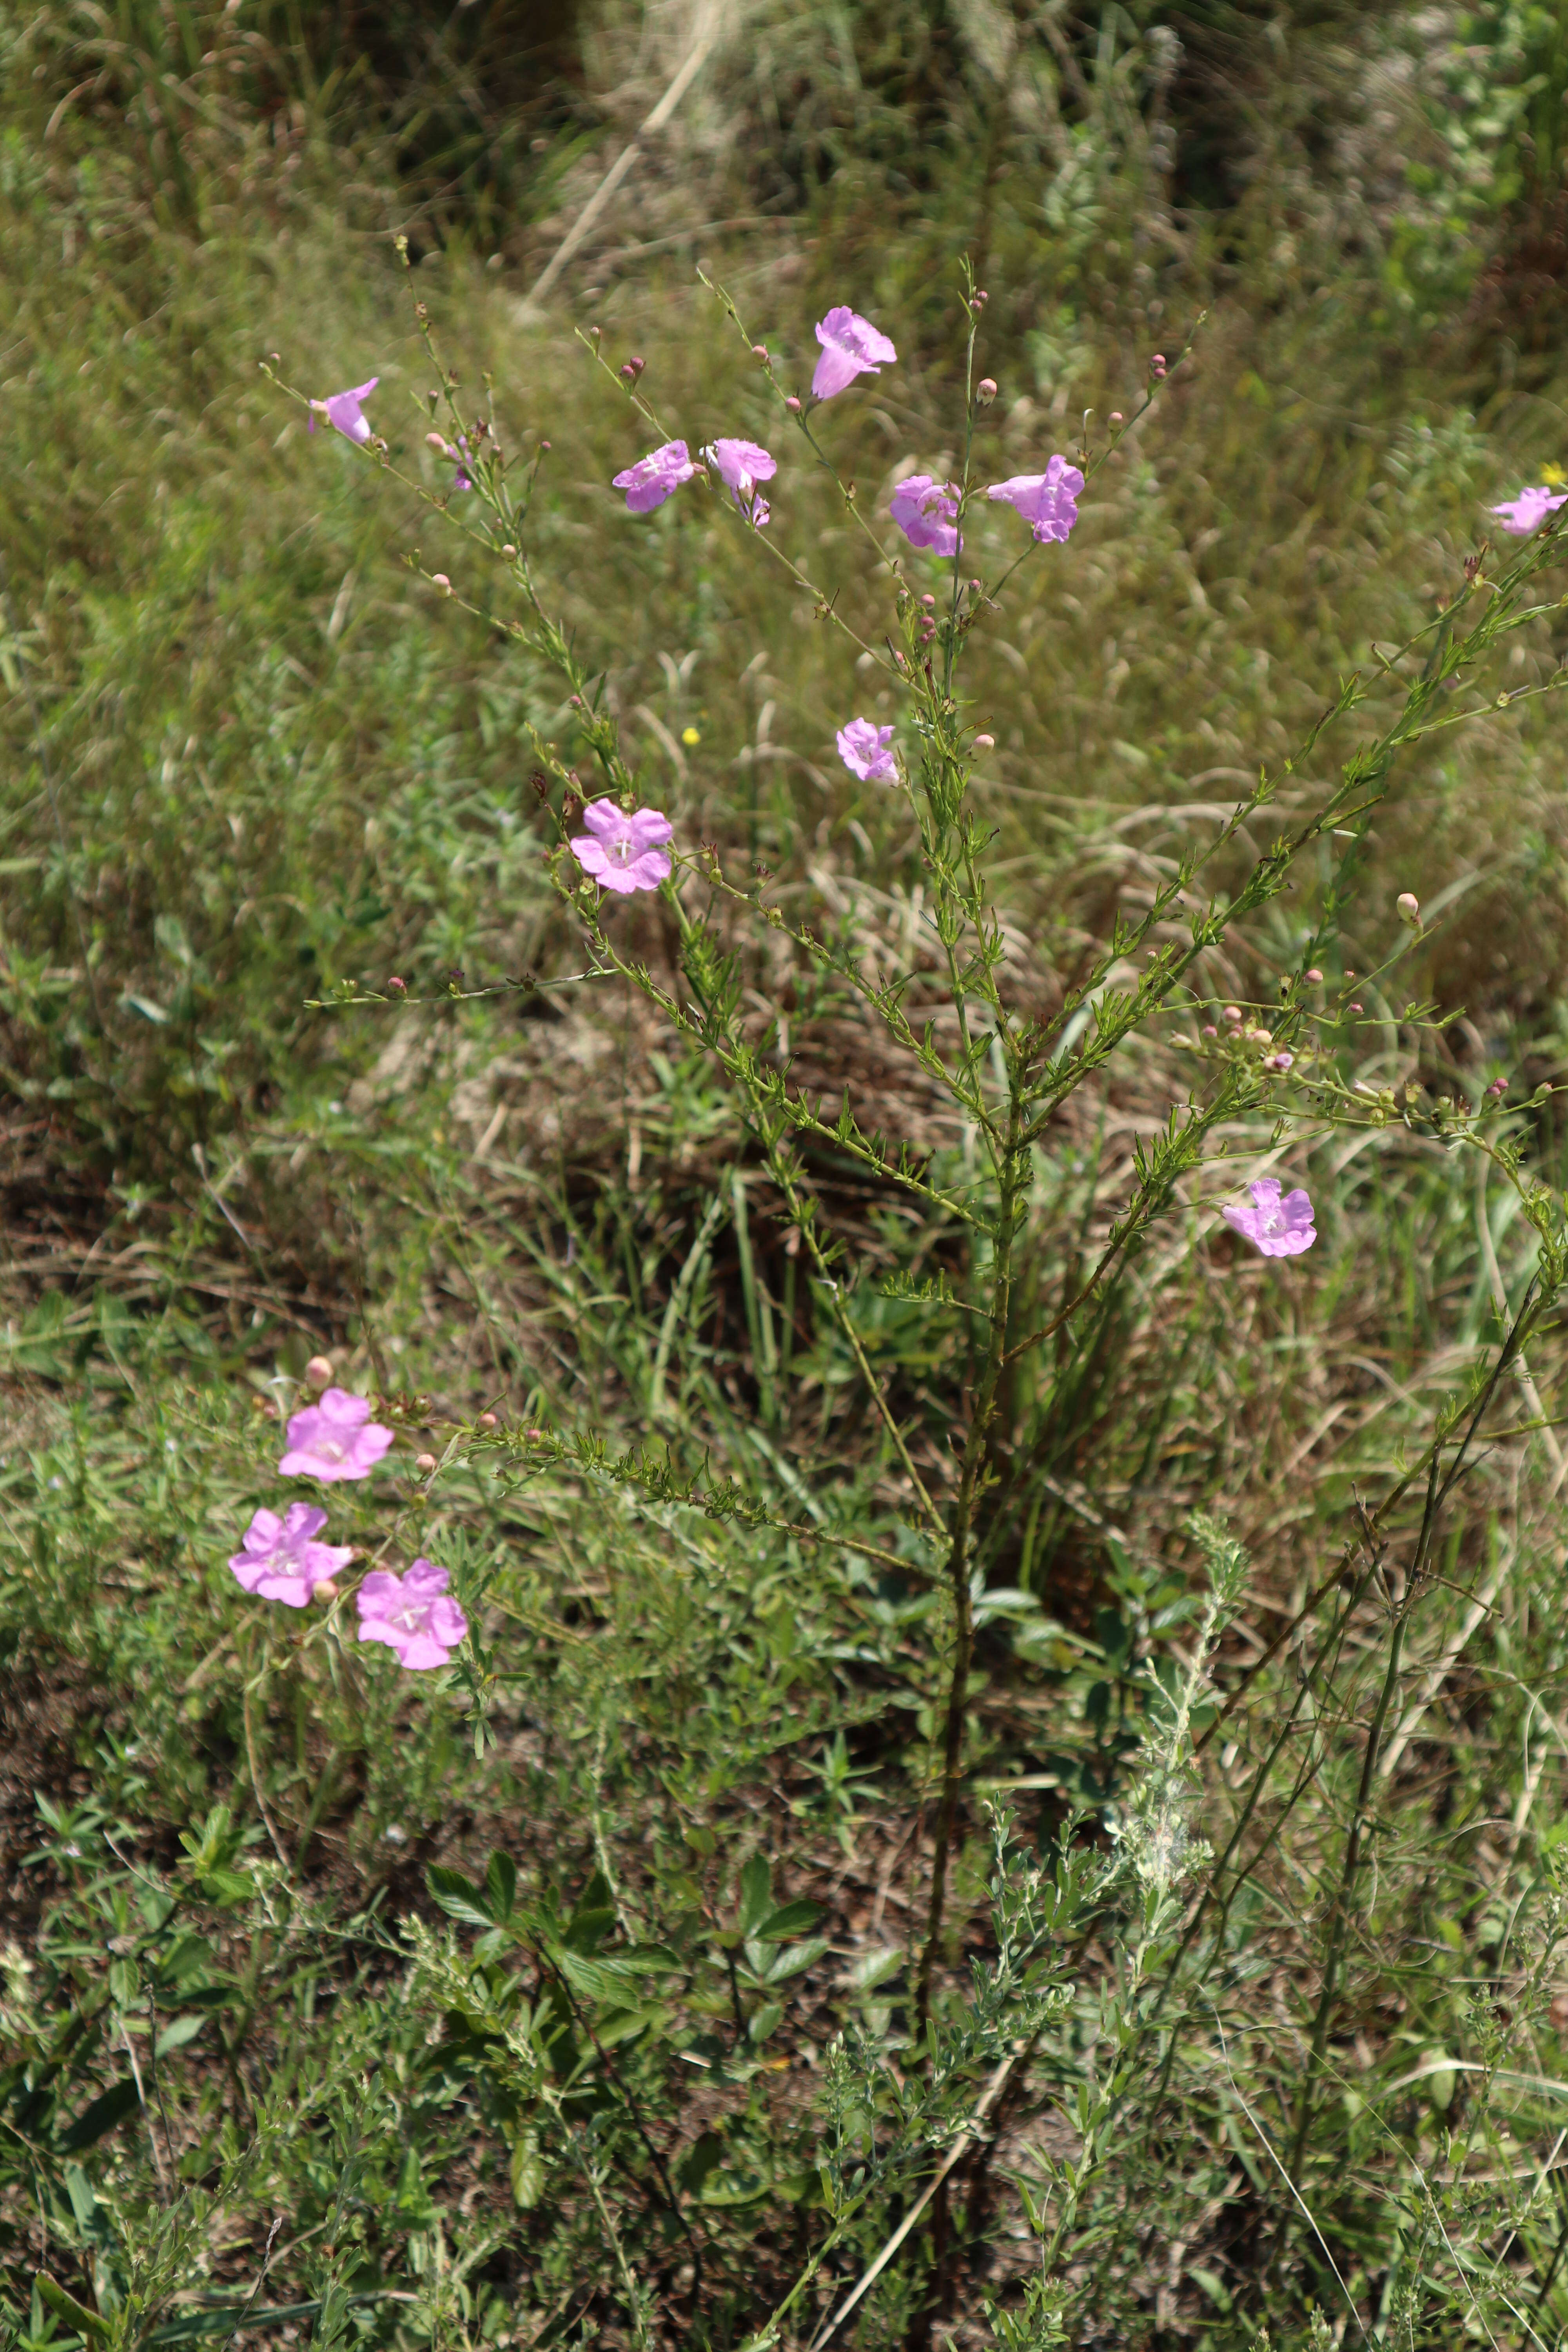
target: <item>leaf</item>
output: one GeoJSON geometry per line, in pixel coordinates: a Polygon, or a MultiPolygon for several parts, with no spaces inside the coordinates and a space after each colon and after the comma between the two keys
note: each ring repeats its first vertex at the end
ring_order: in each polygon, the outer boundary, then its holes
{"type": "Polygon", "coordinates": [[[742,1901],[740,1924],[743,1934],[748,1937],[754,1933],[758,1922],[766,1917],[772,1908],[771,1870],[765,1857],[752,1854],[743,1865],[741,1874],[742,1901]]]}
{"type": "Polygon", "coordinates": [[[125,2076],[94,2099],[60,2134],[58,2144],[63,2151],[77,2151],[93,2145],[141,2105],[135,2080],[125,2076]]]}
{"type": "Polygon", "coordinates": [[[166,1024],[171,1017],[168,1010],[155,1000],[144,994],[128,992],[120,998],[121,1005],[138,1013],[145,1020],[155,1024],[166,1024]]]}
{"type": "Polygon", "coordinates": [[[864,1994],[875,1990],[904,1967],[905,1956],[900,1948],[883,1947],[866,1952],[854,1965],[848,1975],[848,1985],[853,1991],[864,1994]]]}
{"type": "Polygon", "coordinates": [[[763,1942],[784,1942],[796,1936],[805,1934],[815,1927],[822,1915],[820,1907],[805,1899],[787,1904],[773,1913],[749,1931],[752,1939],[763,1942]]]}
{"type": "Polygon", "coordinates": [[[154,2047],[154,2057],[160,2058],[186,2045],[199,2034],[207,2021],[206,2015],[197,2012],[189,2012],[175,2017],[158,2033],[154,2047]]]}
{"type": "Polygon", "coordinates": [[[812,1966],[828,1948],[827,1938],[813,1937],[799,1944],[780,1949],[757,1970],[759,1977],[768,1984],[775,1984],[812,1966]]]}
{"type": "Polygon", "coordinates": [[[748,2023],[749,2038],[759,2047],[768,2040],[782,2021],[784,2012],[782,2005],[775,2002],[763,2004],[752,2015],[748,2023]]]}
{"type": "Polygon", "coordinates": [[[540,2202],[545,2184],[545,2167],[541,2154],[537,2131],[530,2127],[520,2132],[512,2151],[510,2165],[510,2184],[514,2202],[520,2210],[531,2210],[540,2202]]]}
{"type": "Polygon", "coordinates": [[[426,1871],[426,1884],[432,1896],[448,1915],[467,1924],[489,1930],[496,1923],[480,1889],[460,1872],[433,1864],[426,1871]]]}
{"type": "Polygon", "coordinates": [[[607,1881],[602,1873],[595,1872],[584,1889],[564,1930],[564,1942],[570,1949],[580,1954],[591,1954],[597,1950],[615,1921],[613,1896],[607,1881]]]}
{"type": "Polygon", "coordinates": [[[612,1960],[590,1959],[563,1947],[550,1956],[573,1990],[594,2000],[624,2007],[636,1985],[637,1971],[612,1960]]]}
{"type": "Polygon", "coordinates": [[[517,1874],[515,1864],[505,1853],[498,1851],[490,1854],[486,1875],[485,1891],[491,1906],[491,1915],[498,1922],[509,1918],[514,1906],[517,1874]]]}
{"type": "Polygon", "coordinates": [[[41,2299],[52,2312],[90,2340],[108,2340],[111,2334],[110,2326],[100,2315],[88,2309],[70,2295],[47,2274],[40,2272],[34,2280],[41,2299]]]}

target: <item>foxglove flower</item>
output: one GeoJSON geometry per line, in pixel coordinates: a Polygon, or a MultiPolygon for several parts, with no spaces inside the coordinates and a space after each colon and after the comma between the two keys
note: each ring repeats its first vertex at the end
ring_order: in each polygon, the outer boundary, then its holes
{"type": "Polygon", "coordinates": [[[372,429],[361,408],[361,403],[376,388],[379,379],[374,377],[363,383],[321,400],[311,400],[309,430],[314,433],[316,414],[322,414],[335,429],[359,446],[366,445],[372,437],[372,429]]]}
{"type": "Polygon", "coordinates": [[[730,490],[737,509],[757,528],[767,523],[771,512],[767,501],[758,495],[758,485],[772,478],[776,471],[776,461],[765,448],[747,439],[720,438],[700,454],[714,467],[730,490]]]}
{"type": "Polygon", "coordinates": [[[315,1404],[293,1415],[288,1423],[289,1447],[278,1465],[281,1475],[311,1476],[324,1483],[364,1478],[393,1444],[393,1432],[371,1421],[369,1402],[331,1386],[315,1404]]]}
{"type": "Polygon", "coordinates": [[[662,845],[672,838],[673,827],[662,813],[645,808],[627,814],[606,796],[587,804],[582,813],[587,834],[571,838],[569,845],[582,868],[604,888],[623,895],[657,887],[671,872],[671,856],[662,845]]]}
{"type": "Polygon", "coordinates": [[[1009,502],[1030,526],[1036,541],[1066,541],[1078,518],[1077,499],[1084,487],[1084,476],[1079,467],[1069,464],[1059,455],[1052,455],[1045,472],[1037,476],[1022,476],[988,487],[987,499],[1009,502]]]}
{"type": "Polygon", "coordinates": [[[614,487],[626,491],[627,509],[637,514],[650,512],[698,472],[684,440],[676,440],[661,446],[614,478],[614,487]]]}
{"type": "Polygon", "coordinates": [[[1493,506],[1489,511],[1500,519],[1504,530],[1510,535],[1522,536],[1531,533],[1547,515],[1568,502],[1568,492],[1553,492],[1545,486],[1527,486],[1513,500],[1493,506]]]}
{"type": "Polygon", "coordinates": [[[837,732],[837,746],[843,763],[858,779],[865,782],[897,782],[898,775],[891,747],[895,730],[891,725],[881,726],[863,718],[856,718],[837,732]]]}
{"type": "Polygon", "coordinates": [[[1316,1239],[1313,1207],[1307,1192],[1299,1187],[1282,1198],[1279,1180],[1267,1177],[1250,1184],[1251,1205],[1226,1205],[1222,1213],[1226,1223],[1268,1257],[1291,1256],[1306,1251],[1316,1239]]]}
{"type": "Polygon", "coordinates": [[[814,399],[824,401],[845,390],[861,373],[879,373],[880,366],[897,362],[895,345],[866,320],[842,305],[830,310],[815,330],[823,351],[813,375],[811,389],[814,399]]]}
{"type": "Polygon", "coordinates": [[[951,558],[963,544],[953,519],[957,516],[957,486],[952,483],[936,483],[930,475],[911,475],[896,488],[889,509],[892,518],[914,547],[932,550],[939,557],[951,558]]]}
{"type": "Polygon", "coordinates": [[[297,1609],[308,1606],[317,1585],[325,1582],[353,1559],[353,1548],[335,1547],[314,1540],[327,1522],[327,1511],[319,1507],[295,1503],[281,1517],[266,1507],[257,1510],[246,1532],[241,1551],[229,1559],[228,1566],[245,1591],[297,1609]]]}
{"type": "Polygon", "coordinates": [[[359,1641],[385,1643],[396,1652],[400,1664],[408,1671],[425,1671],[447,1664],[450,1654],[469,1632],[464,1611],[447,1595],[448,1572],[421,1558],[401,1577],[383,1570],[366,1575],[354,1598],[360,1619],[359,1641]]]}

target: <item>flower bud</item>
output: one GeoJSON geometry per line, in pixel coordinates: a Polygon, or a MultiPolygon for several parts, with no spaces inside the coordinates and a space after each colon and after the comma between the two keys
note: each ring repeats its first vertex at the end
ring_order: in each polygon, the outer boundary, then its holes
{"type": "Polygon", "coordinates": [[[763,362],[766,361],[768,357],[767,346],[762,343],[756,343],[752,348],[752,356],[763,362]]]}
{"type": "Polygon", "coordinates": [[[987,406],[996,398],[998,387],[994,380],[985,376],[981,380],[976,389],[976,404],[982,406],[987,406]]]}
{"type": "Polygon", "coordinates": [[[1500,1076],[1489,1085],[1486,1091],[1488,1095],[1497,1098],[1507,1091],[1507,1079],[1500,1076]]]}
{"type": "Polygon", "coordinates": [[[1209,1039],[1215,1039],[1218,1034],[1217,1029],[1213,1024],[1203,1025],[1201,1033],[1204,1037],[1209,1039]]]}
{"type": "Polygon", "coordinates": [[[1239,1024],[1242,1020],[1242,1012],[1240,1007],[1233,1004],[1227,1004],[1223,1009],[1223,1018],[1229,1023],[1239,1024]]]}
{"type": "Polygon", "coordinates": [[[335,1378],[335,1369],[330,1359],[323,1355],[319,1354],[312,1357],[306,1365],[303,1377],[306,1385],[318,1391],[331,1385],[335,1378]]]}
{"type": "Polygon", "coordinates": [[[1363,1004],[1358,1001],[1352,1001],[1347,1008],[1352,1014],[1362,1014],[1364,1010],[1363,1004]]]}
{"type": "Polygon", "coordinates": [[[1271,1071],[1282,1074],[1288,1072],[1293,1065],[1294,1055],[1289,1051],[1283,1049],[1265,1057],[1264,1067],[1271,1071]]]}
{"type": "Polygon", "coordinates": [[[602,338],[603,331],[602,326],[596,323],[589,324],[586,331],[589,336],[596,341],[602,338]]]}
{"type": "Polygon", "coordinates": [[[492,1412],[484,1412],[478,1416],[478,1427],[491,1431],[499,1425],[499,1417],[492,1412]]]}
{"type": "Polygon", "coordinates": [[[1110,412],[1110,422],[1114,425],[1121,425],[1125,421],[1123,413],[1119,411],[1110,412]]]}
{"type": "Polygon", "coordinates": [[[319,1603],[327,1604],[337,1597],[338,1588],[335,1582],[328,1579],[317,1581],[312,1588],[312,1599],[319,1603]]]}
{"type": "Polygon", "coordinates": [[[634,354],[622,367],[619,372],[622,377],[630,384],[635,384],[646,368],[646,362],[638,355],[634,354]]]}
{"type": "Polygon", "coordinates": [[[987,732],[977,733],[974,739],[974,750],[988,750],[994,747],[994,737],[987,732]]]}
{"type": "Polygon", "coordinates": [[[1163,353],[1156,352],[1152,357],[1150,363],[1150,373],[1154,380],[1161,381],[1164,379],[1168,372],[1166,358],[1163,353]]]}
{"type": "Polygon", "coordinates": [[[800,414],[802,404],[798,397],[792,395],[786,398],[784,404],[789,413],[795,415],[800,414]]]}
{"type": "Polygon", "coordinates": [[[935,595],[929,591],[921,594],[921,604],[928,608],[934,608],[936,602],[935,595]]]}
{"type": "Polygon", "coordinates": [[[1308,969],[1304,975],[1305,982],[1309,984],[1321,984],[1323,978],[1322,971],[1315,966],[1308,969]]]}
{"type": "Polygon", "coordinates": [[[450,580],[447,574],[437,572],[432,575],[432,583],[444,594],[449,595],[452,592],[450,580]]]}
{"type": "Polygon", "coordinates": [[[447,446],[444,436],[434,430],[426,434],[426,438],[427,445],[439,453],[446,454],[447,446]]]}
{"type": "Polygon", "coordinates": [[[983,289],[976,289],[971,299],[971,308],[976,310],[984,308],[988,301],[988,292],[983,289]]]}
{"type": "Polygon", "coordinates": [[[416,1457],[415,1469],[422,1475],[427,1475],[437,1469],[437,1458],[429,1452],[422,1452],[416,1457]]]}
{"type": "Polygon", "coordinates": [[[1395,909],[1401,920],[1413,929],[1418,928],[1420,920],[1420,908],[1418,899],[1412,892],[1404,892],[1397,898],[1395,904],[1395,909]]]}
{"type": "Polygon", "coordinates": [[[396,996],[406,995],[406,984],[400,975],[392,975],[387,979],[386,985],[388,992],[396,996]]]}
{"type": "Polygon", "coordinates": [[[515,560],[518,552],[516,546],[509,541],[501,546],[500,551],[504,560],[510,561],[515,560]]]}

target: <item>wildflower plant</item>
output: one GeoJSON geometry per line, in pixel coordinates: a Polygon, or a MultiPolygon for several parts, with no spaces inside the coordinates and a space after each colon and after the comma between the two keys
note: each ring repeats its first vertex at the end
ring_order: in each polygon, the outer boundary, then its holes
{"type": "MultiPolygon", "coordinates": [[[[1234,1958],[1247,1829],[1285,1745],[1371,1594],[1385,1604],[1384,1677],[1326,1895],[1319,2001],[1294,2113],[1266,2137],[1278,2230],[1318,2258],[1297,2210],[1366,1867],[1369,1793],[1401,1683],[1404,1628],[1431,1580],[1446,1506],[1557,1307],[1568,1266],[1561,1203],[1528,1173],[1495,1093],[1428,1101],[1357,1075],[1354,1024],[1425,928],[1402,904],[1380,969],[1325,983],[1375,819],[1399,790],[1402,753],[1495,707],[1488,666],[1555,605],[1535,584],[1559,556],[1557,501],[1530,490],[1498,514],[1527,543],[1498,564],[1481,549],[1425,630],[1338,684],[1290,756],[1259,772],[1205,843],[1187,848],[1066,977],[1006,927],[974,779],[993,738],[965,690],[965,656],[1025,563],[1051,566],[1066,593],[1100,472],[1193,353],[1152,354],[1140,398],[1068,452],[1040,446],[1030,471],[985,481],[975,425],[997,390],[979,362],[987,296],[966,275],[959,311],[964,397],[951,480],[910,468],[879,511],[835,466],[832,404],[900,360],[889,335],[842,302],[815,327],[821,355],[805,392],[717,285],[711,298],[755,362],[776,445],[660,413],[640,361],[613,366],[595,329],[581,337],[611,396],[627,404],[626,465],[612,478],[634,520],[702,496],[844,647],[844,703],[828,719],[845,769],[900,796],[918,847],[924,946],[875,970],[829,910],[784,900],[653,799],[629,761],[596,653],[555,612],[531,533],[549,446],[519,463],[503,437],[495,386],[474,412],[415,305],[437,386],[421,417],[467,485],[460,508],[428,488],[354,408],[331,422],[408,497],[435,509],[461,548],[456,579],[410,556],[424,581],[556,673],[595,785],[536,728],[530,732],[549,874],[589,980],[637,992],[667,1038],[715,1072],[778,1204],[813,1304],[879,1428],[898,1504],[892,1541],[837,1522],[785,1465],[772,1502],[672,1447],[657,1378],[645,1441],[616,1452],[596,1426],[476,1429],[465,1443],[516,1494],[565,1466],[615,1507],[776,1530],[813,1553],[921,1594],[930,1845],[910,1866],[914,1924],[903,1999],[835,2041],[824,2065],[814,2197],[821,2226],[795,2285],[748,2341],[773,2347],[845,2246],[865,2258],[859,2284],[821,2316],[829,2334],[872,2292],[919,2224],[932,2252],[910,2331],[929,2335],[951,2286],[950,2182],[1034,2065],[1075,2084],[1059,2152],[1020,2187],[1041,2256],[1024,2314],[994,2308],[998,2341],[1065,2343],[1123,2274],[1130,2201],[1161,2119],[1192,2006],[1234,1958]],[[991,1960],[963,1981],[952,1960],[975,1906],[963,1858],[981,1632],[1008,1603],[996,1575],[1047,1472],[1016,1439],[1016,1393],[1031,1369],[1083,1362],[1128,1272],[1246,1244],[1284,1286],[1377,1242],[1320,1225],[1305,1175],[1330,1138],[1372,1152],[1389,1130],[1422,1134],[1507,1182],[1537,1241],[1535,1275],[1435,1421],[1426,1450],[1352,1511],[1342,1553],[1275,1642],[1227,1683],[1219,1664],[1245,1563],[1222,1528],[1193,1524],[1207,1595],[1168,1606],[1194,1622],[1184,1665],[1149,1686],[1106,1856],[1093,1861],[1074,1812],[1048,1864],[1022,1854],[1005,1817],[994,1823],[991,1960]],[[1030,1265],[1041,1244],[1038,1154],[1073,1102],[1155,1046],[1184,1071],[1178,1100],[1133,1150],[1123,1196],[1059,1298],[1043,1302],[1030,1265]],[[919,1454],[876,1361],[875,1287],[854,1261],[821,1169],[853,1167],[943,1241],[942,1275],[889,1282],[879,1297],[926,1318],[969,1362],[945,1462],[919,1454]],[[944,1155],[819,1097],[794,1076],[780,1006],[756,1011],[754,979],[784,961],[803,997],[856,1003],[894,1057],[946,1102],[969,1151],[944,1155]],[[1204,1832],[1201,1754],[1287,1642],[1303,1659],[1279,1737],[1220,1851],[1204,1832]],[[882,607],[874,635],[843,615],[838,584],[810,578],[781,532],[797,468],[825,469],[882,607]],[[1268,1003],[1229,1002],[1238,950],[1282,935],[1285,894],[1310,875],[1314,898],[1268,1003]],[[850,663],[895,699],[890,724],[854,713],[850,663]],[[652,900],[670,951],[656,970],[634,916],[652,900]],[[896,2201],[905,2215],[879,2252],[864,2229],[896,2201]],[[1096,1936],[1116,1939],[1117,1966],[1096,1978],[1086,1957],[1096,1936]],[[1270,837],[1270,811],[1289,785],[1289,814],[1270,837]]],[[[631,2339],[650,2341],[649,2294],[609,2208],[617,2150],[643,2147],[672,2243],[687,2225],[626,2076],[611,2062],[620,2016],[679,1976],[737,2021],[731,2070],[759,2065],[785,1952],[810,1949],[810,1927],[749,1884],[733,1927],[694,1928],[682,1950],[636,1933],[604,1869],[575,1923],[529,1907],[502,1854],[484,1883],[433,1876],[436,1895],[477,1945],[420,1940],[417,1964],[473,2035],[529,2182],[546,2108],[615,2254],[631,2339]],[[513,1948],[529,1953],[535,1993],[490,1964],[513,1948]],[[574,2104],[591,2048],[602,2113],[574,2104]]],[[[458,1654],[470,1622],[423,1557],[400,1576],[377,1567],[354,1596],[361,1633],[418,1672],[458,1654]]],[[[366,1475],[376,1428],[332,1390],[291,1429],[283,1471],[326,1480],[366,1475]]],[[[341,1002],[405,1003],[408,991],[343,986],[341,1002]]],[[[260,1513],[240,1558],[271,1559],[260,1513]]],[[[1217,2058],[1201,2095],[1225,2096],[1217,2058]]]]}

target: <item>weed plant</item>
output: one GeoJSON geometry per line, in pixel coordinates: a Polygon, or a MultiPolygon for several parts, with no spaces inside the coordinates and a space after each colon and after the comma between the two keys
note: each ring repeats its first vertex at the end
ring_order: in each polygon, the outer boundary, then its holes
{"type": "Polygon", "coordinates": [[[1316,319],[1217,316],[1157,369],[1146,317],[1114,337],[953,279],[899,308],[910,246],[824,297],[761,268],[596,301],[575,347],[454,262],[420,267],[412,338],[374,268],[332,279],[307,161],[189,243],[151,227],[86,140],[68,169],[7,149],[26,373],[6,389],[23,472],[7,518],[9,1413],[1,1469],[8,1864],[0,2153],[4,2325],[18,2346],[214,2342],[1317,2347],[1562,2343],[1561,1621],[1557,1161],[1559,530],[1481,544],[1502,431],[1545,431],[1524,403],[1476,420],[1351,348],[1304,389],[1316,319]],[[310,1496],[356,1562],[293,1611],[229,1573],[251,1514],[310,1496]],[[710,464],[642,516],[604,486],[674,433],[774,444],[769,524],[753,529],[710,464]],[[279,1473],[284,1430],[327,1379],[369,1399],[390,1444],[364,1477],[300,1485],[279,1473]],[[369,1577],[442,1566],[468,1630],[429,1671],[357,1634],[369,1577]],[[899,342],[899,362],[797,417],[826,300],[850,293],[899,342]],[[603,894],[579,861],[586,805],[665,814],[646,889],[603,894]],[[1310,1192],[1311,1246],[1267,1258],[1216,1213],[1271,1172],[1310,1192]],[[1058,450],[1089,478],[1057,544],[983,491],[1058,450]],[[908,545],[888,516],[910,461],[953,487],[954,559],[908,545]],[[362,448],[253,374],[312,394],[380,369],[362,448]],[[849,777],[832,741],[859,715],[893,777],[849,777]]]}

